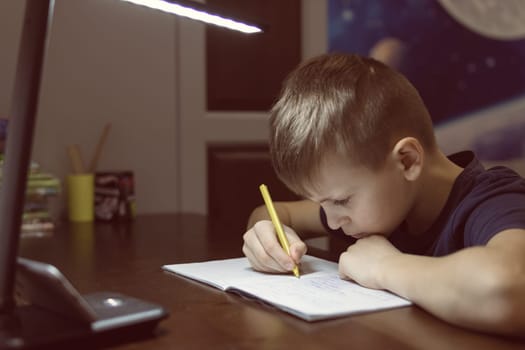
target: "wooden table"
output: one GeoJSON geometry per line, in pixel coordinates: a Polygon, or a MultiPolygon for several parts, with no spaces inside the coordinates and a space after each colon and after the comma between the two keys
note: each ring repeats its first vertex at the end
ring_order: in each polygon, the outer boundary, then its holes
{"type": "Polygon", "coordinates": [[[170,317],[160,323],[154,335],[144,340],[114,345],[118,349],[361,349],[525,349],[525,342],[467,331],[441,321],[415,306],[324,321],[309,323],[282,312],[243,298],[161,271],[161,265],[241,256],[242,232],[209,232],[205,216],[191,214],[140,216],[130,223],[62,224],[50,238],[23,238],[20,243],[20,255],[56,265],[82,294],[98,291],[115,291],[161,304],[169,311],[170,317]]]}

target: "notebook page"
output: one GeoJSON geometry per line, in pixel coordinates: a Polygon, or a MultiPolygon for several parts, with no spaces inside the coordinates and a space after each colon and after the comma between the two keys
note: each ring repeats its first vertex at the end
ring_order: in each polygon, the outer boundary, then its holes
{"type": "Polygon", "coordinates": [[[303,276],[299,279],[287,276],[275,276],[237,283],[236,287],[243,292],[266,301],[305,320],[314,320],[352,314],[410,305],[411,302],[385,291],[369,289],[352,282],[340,279],[337,273],[329,272],[322,272],[303,276]]]}
{"type": "Polygon", "coordinates": [[[211,285],[223,290],[239,279],[241,280],[253,277],[258,275],[251,267],[247,258],[233,258],[235,259],[215,260],[203,262],[165,265],[161,269],[171,272],[211,285]]]}
{"type": "MultiPolygon", "coordinates": [[[[270,276],[274,277],[279,275],[261,273],[252,269],[247,258],[238,258],[191,263],[175,264],[161,266],[163,270],[171,272],[202,282],[216,287],[223,290],[230,286],[235,285],[237,281],[242,281],[254,279],[264,278],[264,276],[270,276]]],[[[316,271],[337,271],[337,264],[311,256],[305,255],[302,259],[300,267],[302,273],[308,273],[316,271]]],[[[282,276],[290,277],[292,274],[283,274],[282,276]]]]}

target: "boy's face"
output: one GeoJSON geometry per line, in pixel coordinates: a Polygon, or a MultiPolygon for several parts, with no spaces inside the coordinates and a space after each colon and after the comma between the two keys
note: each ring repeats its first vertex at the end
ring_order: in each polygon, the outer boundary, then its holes
{"type": "Polygon", "coordinates": [[[373,171],[365,167],[352,164],[343,157],[331,156],[321,166],[316,188],[311,194],[310,199],[321,204],[326,213],[330,228],[335,229],[341,228],[347,235],[359,238],[369,235],[376,234],[387,236],[399,226],[407,216],[412,202],[411,187],[409,182],[404,177],[402,164],[397,163],[393,158],[387,158],[385,165],[381,170],[373,171]]]}

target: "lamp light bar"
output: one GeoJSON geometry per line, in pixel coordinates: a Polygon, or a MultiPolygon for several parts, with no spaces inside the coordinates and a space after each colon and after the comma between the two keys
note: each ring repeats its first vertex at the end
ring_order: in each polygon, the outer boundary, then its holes
{"type": "Polygon", "coordinates": [[[258,33],[263,31],[261,28],[255,25],[245,23],[235,19],[227,18],[217,14],[214,14],[209,11],[201,4],[191,1],[178,1],[180,2],[161,0],[121,0],[124,1],[169,13],[215,25],[249,34],[258,33]]]}

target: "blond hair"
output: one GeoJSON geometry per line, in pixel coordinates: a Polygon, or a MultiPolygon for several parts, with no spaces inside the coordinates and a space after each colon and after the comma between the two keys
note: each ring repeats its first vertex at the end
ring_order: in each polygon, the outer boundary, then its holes
{"type": "Polygon", "coordinates": [[[307,194],[306,188],[313,185],[323,158],[330,152],[344,156],[353,161],[372,169],[380,168],[393,145],[403,137],[411,136],[419,140],[425,149],[432,149],[436,147],[431,118],[419,94],[406,78],[384,64],[373,59],[351,54],[330,53],[315,57],[300,64],[286,79],[279,99],[272,108],[270,118],[270,151],[274,168],[280,179],[293,191],[302,195],[307,194]]]}

